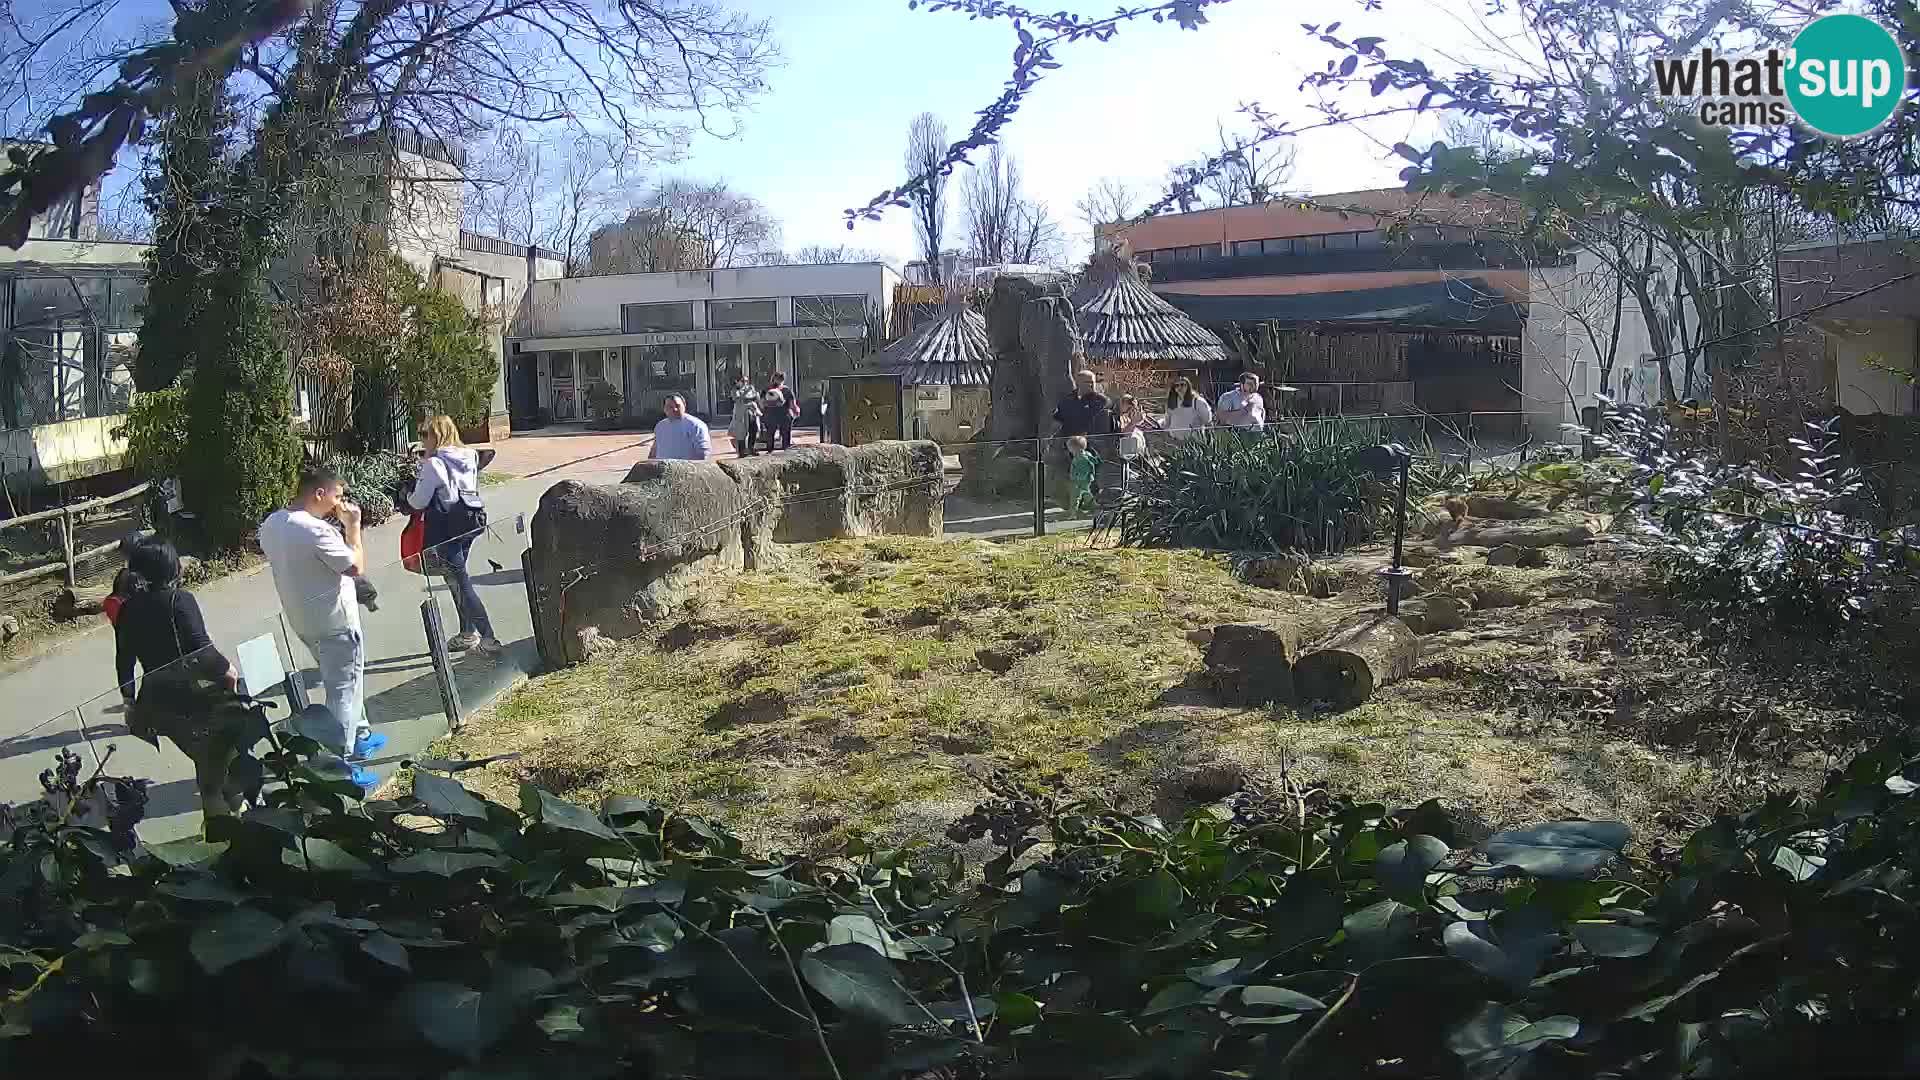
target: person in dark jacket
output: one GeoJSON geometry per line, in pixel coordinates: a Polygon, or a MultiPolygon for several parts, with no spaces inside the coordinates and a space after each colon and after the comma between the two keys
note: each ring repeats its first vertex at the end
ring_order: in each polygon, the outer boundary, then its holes
{"type": "Polygon", "coordinates": [[[238,698],[238,670],[212,643],[195,597],[179,586],[180,562],[173,545],[155,537],[136,542],[128,559],[128,593],[115,624],[117,674],[130,732],[157,745],[157,735],[167,735],[193,763],[204,815],[211,817],[237,813],[249,785],[242,775],[233,775],[234,760],[256,740],[244,737],[258,716],[238,698]],[[135,665],[142,672],[136,694],[135,665]]]}
{"type": "Polygon", "coordinates": [[[791,449],[793,425],[797,414],[797,397],[792,389],[785,384],[785,375],[775,370],[771,375],[769,385],[761,397],[762,428],[766,438],[765,450],[770,453],[775,451],[777,437],[779,449],[791,449]]]}
{"type": "MultiPolygon", "coordinates": [[[[1085,438],[1096,460],[1102,460],[1115,453],[1112,436],[1115,431],[1115,418],[1110,400],[1098,388],[1098,377],[1091,369],[1076,370],[1074,391],[1060,400],[1052,416],[1058,428],[1048,452],[1049,485],[1053,488],[1054,501],[1063,508],[1075,505],[1077,501],[1070,473],[1071,453],[1066,450],[1067,441],[1077,436],[1085,438]]],[[[1099,481],[1096,476],[1094,494],[1099,495],[1099,481]]]]}

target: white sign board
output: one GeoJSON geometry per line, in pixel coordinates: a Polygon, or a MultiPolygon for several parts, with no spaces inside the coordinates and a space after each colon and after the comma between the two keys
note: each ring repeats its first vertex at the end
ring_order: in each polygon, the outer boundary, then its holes
{"type": "Polygon", "coordinates": [[[916,386],[914,390],[916,409],[923,412],[938,411],[948,411],[951,407],[951,387],[944,385],[936,386],[916,386]]]}
{"type": "Polygon", "coordinates": [[[236,649],[237,663],[241,674],[242,688],[249,696],[260,697],[284,681],[285,672],[275,637],[269,632],[241,643],[236,649]]]}

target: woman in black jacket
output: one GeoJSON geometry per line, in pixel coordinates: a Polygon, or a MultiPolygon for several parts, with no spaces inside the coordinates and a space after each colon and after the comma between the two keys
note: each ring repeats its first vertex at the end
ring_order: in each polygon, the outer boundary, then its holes
{"type": "Polygon", "coordinates": [[[155,537],[137,542],[128,559],[128,594],[115,623],[117,674],[131,733],[157,745],[157,735],[166,735],[193,761],[203,812],[208,818],[237,812],[248,784],[229,773],[236,757],[256,740],[245,737],[255,716],[237,696],[238,671],[212,643],[196,600],[179,586],[180,560],[172,545],[155,537]],[[143,672],[136,695],[135,662],[143,672]]]}

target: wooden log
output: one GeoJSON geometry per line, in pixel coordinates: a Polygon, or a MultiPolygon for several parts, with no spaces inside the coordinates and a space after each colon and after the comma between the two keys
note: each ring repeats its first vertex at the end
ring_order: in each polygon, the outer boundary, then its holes
{"type": "Polygon", "coordinates": [[[1544,508],[1501,496],[1482,494],[1472,494],[1465,499],[1469,518],[1506,521],[1528,520],[1546,517],[1549,512],[1544,508]]]}
{"type": "Polygon", "coordinates": [[[1292,664],[1299,651],[1299,633],[1297,625],[1287,622],[1269,625],[1251,624],[1226,624],[1214,627],[1205,655],[1207,682],[1222,704],[1246,706],[1293,703],[1297,700],[1292,664]]]}
{"type": "Polygon", "coordinates": [[[1328,702],[1339,708],[1350,708],[1367,702],[1379,686],[1410,674],[1419,654],[1419,638],[1401,619],[1375,612],[1355,617],[1336,629],[1328,637],[1303,652],[1295,664],[1293,675],[1301,700],[1328,702]]]}
{"type": "Polygon", "coordinates": [[[1583,524],[1543,525],[1515,525],[1469,526],[1438,539],[1438,546],[1449,547],[1471,546],[1491,548],[1510,545],[1522,548],[1567,547],[1585,546],[1594,540],[1593,529],[1583,524]]]}
{"type": "Polygon", "coordinates": [[[54,519],[68,513],[77,514],[115,504],[146,494],[151,489],[151,484],[144,482],[128,490],[114,495],[84,501],[66,506],[0,520],[0,528],[19,526],[54,519]]]}
{"type": "Polygon", "coordinates": [[[109,586],[79,588],[73,587],[62,589],[54,601],[53,613],[56,618],[67,620],[104,614],[104,601],[111,591],[109,586]]]}

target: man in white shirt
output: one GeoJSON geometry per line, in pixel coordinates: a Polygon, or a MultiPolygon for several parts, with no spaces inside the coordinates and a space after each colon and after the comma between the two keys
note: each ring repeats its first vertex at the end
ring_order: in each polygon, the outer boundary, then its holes
{"type": "Polygon", "coordinates": [[[669,395],[664,404],[666,416],[656,424],[650,459],[706,461],[710,457],[711,439],[708,426],[698,418],[687,413],[684,399],[680,394],[669,395]]]}
{"type": "MultiPolygon", "coordinates": [[[[304,469],[293,502],[264,521],[259,533],[286,619],[318,664],[329,710],[338,726],[330,730],[303,732],[348,761],[364,760],[385,745],[386,737],[372,732],[363,713],[364,646],[353,580],[366,569],[359,508],[344,500],[342,479],[332,466],[318,465],[304,469]],[[340,528],[326,519],[337,515],[340,528]]],[[[352,779],[363,787],[372,787],[376,779],[369,770],[355,766],[352,779]]]]}
{"type": "Polygon", "coordinates": [[[1241,377],[1236,388],[1223,394],[1219,401],[1215,416],[1215,423],[1239,429],[1262,430],[1265,422],[1264,401],[1259,391],[1260,379],[1258,375],[1246,372],[1241,377]]]}

